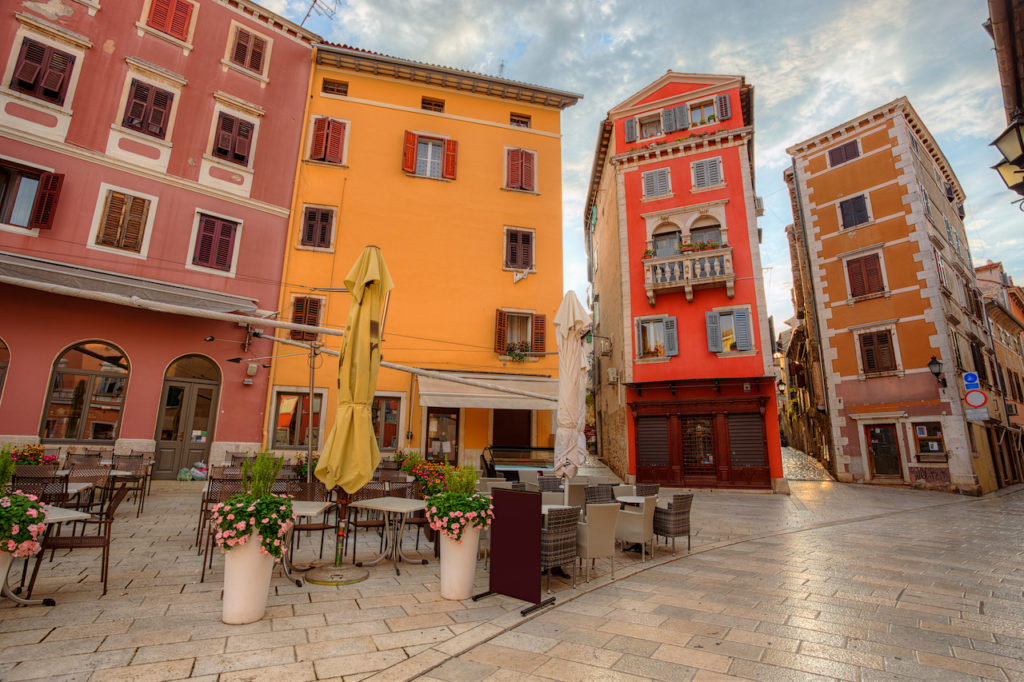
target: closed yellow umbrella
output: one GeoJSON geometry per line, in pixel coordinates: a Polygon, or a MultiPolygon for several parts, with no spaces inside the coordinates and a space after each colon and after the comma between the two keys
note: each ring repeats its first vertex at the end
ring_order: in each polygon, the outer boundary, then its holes
{"type": "Polygon", "coordinates": [[[335,420],[314,473],[330,489],[336,485],[353,494],[370,480],[381,459],[372,424],[371,406],[375,391],[381,355],[380,343],[381,309],[386,295],[393,287],[392,279],[378,247],[367,246],[344,281],[353,297],[340,350],[338,384],[335,420]]]}

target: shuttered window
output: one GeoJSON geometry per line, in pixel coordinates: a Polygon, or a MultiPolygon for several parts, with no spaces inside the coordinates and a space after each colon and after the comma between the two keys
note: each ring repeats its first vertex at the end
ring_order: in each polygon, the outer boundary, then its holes
{"type": "Polygon", "coordinates": [[[890,331],[886,330],[860,334],[859,339],[861,350],[862,365],[864,373],[873,373],[893,371],[897,369],[890,331]]]}
{"type": "Polygon", "coordinates": [[[884,291],[884,285],[881,270],[879,254],[870,254],[870,255],[850,260],[846,262],[850,289],[850,297],[857,297],[884,291]]]}
{"type": "Polygon", "coordinates": [[[509,350],[510,344],[524,344],[530,354],[543,354],[546,349],[546,315],[525,313],[510,312],[497,308],[495,322],[495,334],[494,351],[500,355],[505,355],[509,350]]]}
{"type": "Polygon", "coordinates": [[[173,93],[133,79],[130,90],[122,122],[123,126],[161,139],[165,137],[169,123],[171,107],[173,100],[173,93]]]}
{"type": "Polygon", "coordinates": [[[331,241],[334,217],[334,211],[326,208],[306,207],[304,212],[301,239],[301,245],[319,248],[327,248],[331,247],[331,241]]]}
{"type": "Polygon", "coordinates": [[[828,151],[829,165],[833,167],[859,157],[859,149],[857,141],[853,140],[828,151]]]}
{"type": "Polygon", "coordinates": [[[983,353],[978,344],[974,343],[969,344],[973,362],[974,370],[978,375],[980,380],[985,383],[988,383],[988,373],[983,353]]]}
{"type": "Polygon", "coordinates": [[[678,340],[677,321],[675,317],[668,316],[659,318],[640,318],[635,321],[636,351],[636,357],[640,359],[648,358],[673,357],[678,355],[678,340]]]}
{"type": "Polygon", "coordinates": [[[63,174],[44,172],[19,165],[0,162],[0,223],[33,229],[49,229],[53,227],[56,210],[64,178],[63,174]]]}
{"type": "Polygon", "coordinates": [[[750,311],[745,309],[735,309],[730,311],[709,311],[705,312],[706,320],[706,329],[709,352],[719,353],[736,351],[738,352],[754,350],[751,315],[750,311]]]}
{"type": "Polygon", "coordinates": [[[728,120],[731,116],[731,102],[728,94],[720,94],[715,97],[716,110],[718,121],[728,120]]]}
{"type": "Polygon", "coordinates": [[[730,458],[730,465],[737,468],[768,467],[767,454],[764,433],[763,421],[760,414],[728,414],[728,423],[730,458]]]}
{"type": "Polygon", "coordinates": [[[342,163],[344,156],[344,147],[346,127],[345,122],[325,117],[321,117],[314,120],[310,158],[314,160],[323,161],[331,163],[342,163]]]}
{"type": "Polygon", "coordinates": [[[637,436],[637,467],[665,467],[670,466],[668,439],[668,418],[664,416],[638,416],[635,421],[637,436]]]}
{"type": "MultiPolygon", "coordinates": [[[[293,302],[292,323],[316,326],[320,326],[321,299],[310,297],[296,297],[293,302]]],[[[315,341],[318,335],[313,332],[308,332],[292,330],[290,334],[292,339],[304,341],[315,341]]]]}
{"type": "Polygon", "coordinates": [[[185,0],[152,0],[149,15],[146,22],[149,27],[182,41],[187,40],[193,8],[192,3],[185,0]]]}
{"type": "Polygon", "coordinates": [[[234,43],[231,53],[231,62],[241,67],[258,74],[263,74],[264,58],[266,50],[266,40],[242,28],[237,28],[234,43]]]}
{"type": "Polygon", "coordinates": [[[849,228],[868,222],[870,219],[865,195],[858,195],[858,196],[839,202],[843,228],[849,228]]]}
{"type": "Polygon", "coordinates": [[[402,168],[404,172],[424,177],[440,178],[454,180],[456,176],[458,143],[454,140],[448,139],[439,139],[421,136],[406,130],[402,163],[402,168]]]}
{"type": "Polygon", "coordinates": [[[533,268],[534,246],[534,235],[533,231],[508,229],[505,233],[505,267],[518,270],[529,270],[533,268]]]}
{"type": "Polygon", "coordinates": [[[687,129],[689,125],[688,107],[684,105],[677,106],[663,110],[661,115],[663,132],[667,134],[675,131],[687,129]]]}
{"type": "Polygon", "coordinates": [[[624,119],[623,126],[624,124],[624,142],[629,143],[637,141],[637,120],[634,118],[624,119]]]}
{"type": "Polygon", "coordinates": [[[225,113],[219,113],[212,154],[212,155],[240,165],[247,166],[248,164],[255,127],[253,123],[225,113]]]}
{"type": "Polygon", "coordinates": [[[671,191],[670,172],[668,168],[661,168],[642,173],[642,178],[643,196],[646,198],[651,197],[668,195],[671,191]]]}
{"type": "Polygon", "coordinates": [[[108,190],[96,240],[98,245],[139,253],[141,250],[150,204],[148,200],[115,190],[108,190]]]}
{"type": "Polygon", "coordinates": [[[325,78],[322,83],[322,92],[325,93],[346,96],[348,95],[348,83],[325,78]]]}
{"type": "Polygon", "coordinates": [[[11,82],[12,89],[29,95],[33,97],[59,105],[63,104],[71,76],[75,59],[74,55],[66,53],[26,37],[22,43],[11,82]]]}
{"type": "Polygon", "coordinates": [[[712,158],[692,162],[693,187],[697,189],[715,186],[723,183],[720,160],[719,156],[712,158]]]}
{"type": "Polygon", "coordinates": [[[237,223],[205,214],[200,214],[199,224],[192,264],[226,271],[230,271],[233,263],[234,247],[238,225],[237,223]]]}
{"type": "Polygon", "coordinates": [[[508,149],[506,153],[506,188],[534,191],[535,187],[535,153],[522,149],[508,149]]]}

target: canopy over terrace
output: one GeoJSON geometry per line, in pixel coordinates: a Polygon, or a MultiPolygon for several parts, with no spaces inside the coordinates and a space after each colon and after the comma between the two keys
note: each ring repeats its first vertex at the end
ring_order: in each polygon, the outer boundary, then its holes
{"type": "Polygon", "coordinates": [[[443,378],[434,373],[430,376],[418,376],[419,404],[425,407],[445,407],[499,409],[554,410],[558,394],[558,380],[546,377],[523,377],[495,374],[465,376],[461,374],[453,374],[443,378]],[[476,380],[471,384],[465,381],[476,380]]]}

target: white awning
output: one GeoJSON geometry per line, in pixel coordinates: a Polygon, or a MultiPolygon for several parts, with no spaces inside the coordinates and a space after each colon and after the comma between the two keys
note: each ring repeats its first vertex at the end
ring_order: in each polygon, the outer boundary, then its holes
{"type": "Polygon", "coordinates": [[[558,380],[553,378],[524,377],[520,378],[507,375],[474,375],[464,377],[482,381],[497,386],[551,396],[551,400],[519,395],[422,376],[417,376],[421,406],[436,407],[499,409],[555,410],[557,404],[558,380]]]}

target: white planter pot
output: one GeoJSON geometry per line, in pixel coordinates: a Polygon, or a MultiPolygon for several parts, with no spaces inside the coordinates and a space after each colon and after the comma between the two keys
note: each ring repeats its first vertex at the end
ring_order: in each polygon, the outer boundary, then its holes
{"type": "Polygon", "coordinates": [[[13,559],[12,554],[5,552],[0,552],[0,580],[5,581],[0,584],[0,586],[6,584],[7,574],[13,559]]]}
{"type": "Polygon", "coordinates": [[[260,551],[261,537],[255,533],[242,545],[231,548],[225,556],[222,621],[228,624],[244,624],[260,620],[265,613],[274,561],[274,557],[263,555],[260,551]]]}
{"type": "Polygon", "coordinates": [[[454,541],[448,535],[440,534],[440,590],[442,598],[453,600],[462,600],[471,598],[475,576],[478,552],[480,530],[475,527],[464,529],[461,542],[454,541]]]}

